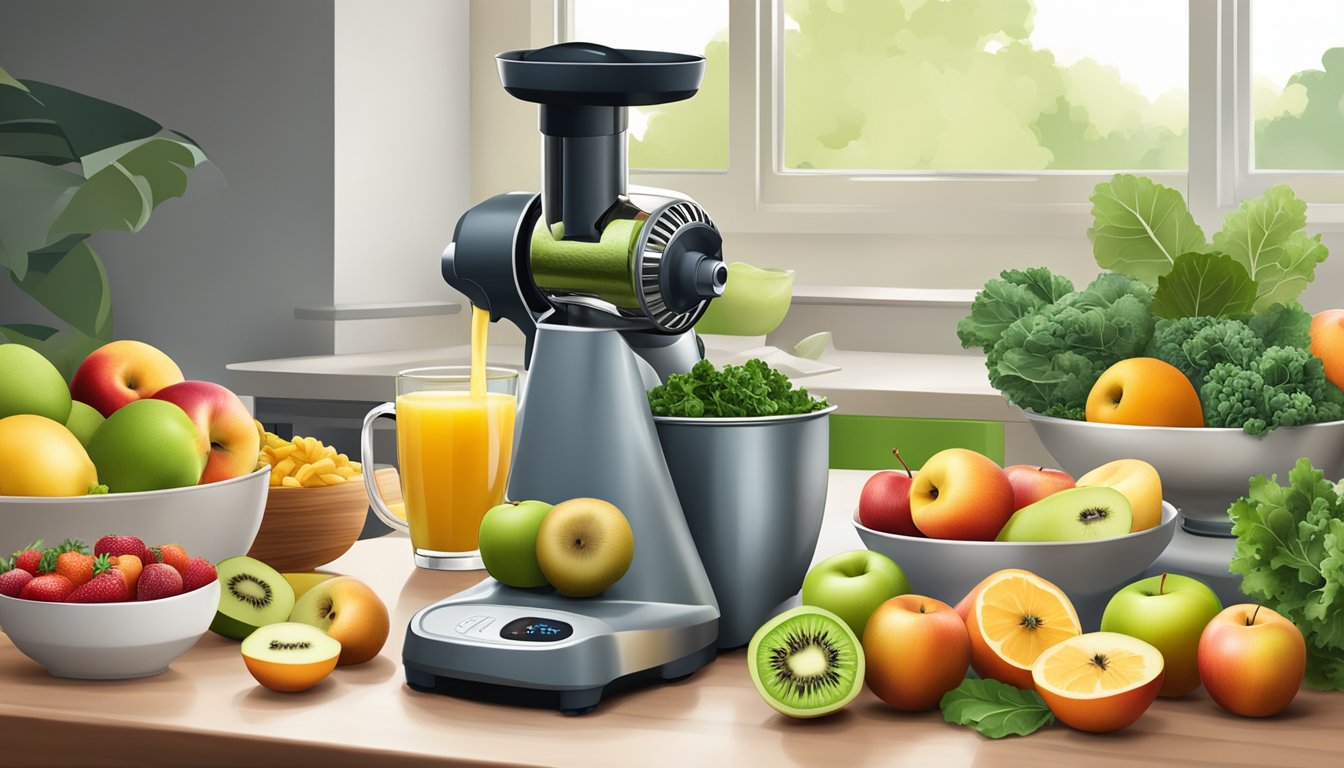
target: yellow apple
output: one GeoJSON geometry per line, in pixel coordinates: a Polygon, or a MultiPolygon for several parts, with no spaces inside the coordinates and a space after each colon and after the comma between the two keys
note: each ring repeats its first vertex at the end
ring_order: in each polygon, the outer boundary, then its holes
{"type": "Polygon", "coordinates": [[[1122,459],[1107,463],[1083,475],[1075,482],[1078,487],[1098,486],[1111,488],[1118,491],[1129,500],[1132,510],[1132,533],[1155,527],[1160,524],[1162,515],[1162,488],[1160,475],[1154,467],[1145,461],[1136,459],[1122,459]]]}
{"type": "Polygon", "coordinates": [[[295,604],[289,620],[315,626],[340,643],[341,648],[338,666],[358,664],[370,660],[380,652],[388,636],[390,624],[387,610],[381,599],[363,582],[348,576],[341,576],[313,585],[295,604]]]}

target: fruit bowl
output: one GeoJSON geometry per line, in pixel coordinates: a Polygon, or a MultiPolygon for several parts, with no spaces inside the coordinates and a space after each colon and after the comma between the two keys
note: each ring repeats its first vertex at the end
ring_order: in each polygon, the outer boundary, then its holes
{"type": "Polygon", "coordinates": [[[134,602],[90,604],[43,602],[0,596],[0,626],[17,649],[58,677],[85,679],[120,679],[152,676],[166,671],[170,663],[195,645],[209,627],[218,607],[220,588],[218,580],[190,592],[163,599],[134,602]]]}
{"type": "MultiPolygon", "coordinates": [[[[265,513],[248,555],[282,572],[305,572],[313,570],[340,557],[356,542],[365,524],[368,508],[368,499],[362,479],[357,478],[340,484],[308,488],[272,487],[265,503],[265,513]]],[[[393,490],[399,497],[398,478],[396,469],[382,468],[375,471],[375,478],[386,500],[393,497],[393,490]]]]}
{"type": "Polygon", "coordinates": [[[954,605],[990,573],[1007,568],[1026,569],[1057,585],[1076,602],[1089,596],[1108,595],[1138,575],[1158,557],[1171,541],[1180,515],[1173,505],[1164,500],[1161,521],[1156,527],[1118,537],[1083,541],[1053,542],[1019,542],[975,541],[923,538],[887,533],[867,528],[858,521],[857,509],[852,522],[865,546],[890,558],[902,567],[915,592],[954,605]]]}
{"type": "Polygon", "coordinates": [[[1162,478],[1163,496],[1182,512],[1184,528],[1194,533],[1227,535],[1230,531],[1229,505],[1248,491],[1248,480],[1255,475],[1278,475],[1283,478],[1299,458],[1308,458],[1329,477],[1344,475],[1344,421],[1280,428],[1262,436],[1251,436],[1236,428],[1187,428],[1114,425],[1047,417],[1026,411],[1026,417],[1044,446],[1066,471],[1077,476],[1104,463],[1121,458],[1142,459],[1155,467],[1162,478]]]}
{"type": "Polygon", "coordinates": [[[132,534],[152,543],[179,543],[190,552],[215,562],[248,551],[261,523],[268,490],[269,468],[263,468],[248,475],[207,484],[143,492],[65,497],[36,497],[0,496],[0,552],[11,553],[43,537],[49,545],[67,538],[82,538],[115,532],[132,534]]]}

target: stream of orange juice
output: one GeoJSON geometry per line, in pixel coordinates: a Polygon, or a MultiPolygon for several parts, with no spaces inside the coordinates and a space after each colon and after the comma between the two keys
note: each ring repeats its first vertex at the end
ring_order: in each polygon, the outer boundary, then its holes
{"type": "Polygon", "coordinates": [[[503,502],[511,459],[515,406],[514,395],[487,391],[485,362],[489,312],[474,306],[472,321],[471,375],[468,391],[425,390],[406,393],[397,398],[397,438],[405,509],[412,542],[417,549],[444,552],[468,552],[476,549],[480,521],[488,509],[503,502]]]}

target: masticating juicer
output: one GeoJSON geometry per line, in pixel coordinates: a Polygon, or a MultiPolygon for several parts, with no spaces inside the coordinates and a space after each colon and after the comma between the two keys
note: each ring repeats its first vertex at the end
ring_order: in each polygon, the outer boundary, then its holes
{"type": "Polygon", "coordinates": [[[540,125],[544,138],[544,194],[501,194],[474,207],[461,218],[442,262],[445,279],[495,319],[507,318],[524,332],[529,372],[519,407],[508,497],[556,502],[577,497],[604,498],[624,511],[634,532],[635,554],[629,572],[598,598],[570,599],[548,590],[513,589],[490,579],[417,612],[408,627],[403,654],[408,683],[414,688],[479,698],[557,706],[567,714],[590,711],[611,683],[681,678],[713,659],[720,614],[664,459],[647,401],[647,390],[669,374],[688,370],[701,356],[691,327],[727,281],[719,233],[703,210],[690,200],[662,194],[626,194],[626,107],[682,100],[696,93],[705,67],[703,58],[568,42],[536,50],[506,52],[496,57],[502,85],[514,97],[540,104],[540,125]]]}

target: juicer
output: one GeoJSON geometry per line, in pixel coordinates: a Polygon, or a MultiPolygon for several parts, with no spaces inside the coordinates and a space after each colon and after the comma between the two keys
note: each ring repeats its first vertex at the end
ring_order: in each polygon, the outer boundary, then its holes
{"type": "Polygon", "coordinates": [[[504,90],[522,100],[538,103],[544,144],[544,192],[498,194],[462,215],[442,262],[443,278],[495,321],[506,318],[524,333],[528,375],[518,408],[508,498],[558,502],[579,496],[605,499],[624,511],[635,535],[633,564],[621,579],[597,598],[571,599],[547,589],[515,589],[488,578],[476,586],[418,611],[408,627],[402,656],[408,684],[416,689],[489,700],[557,707],[569,715],[595,708],[605,691],[628,684],[684,678],[714,658],[721,613],[690,532],[651,417],[646,393],[672,373],[687,372],[702,355],[692,328],[727,280],[719,231],[699,204],[671,193],[636,193],[626,189],[626,108],[689,99],[698,89],[705,68],[702,57],[567,42],[535,50],[508,51],[496,57],[504,90]]]}

